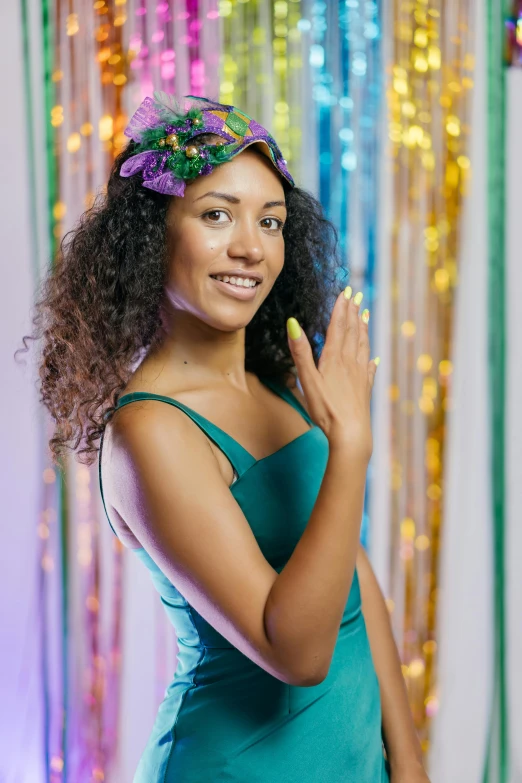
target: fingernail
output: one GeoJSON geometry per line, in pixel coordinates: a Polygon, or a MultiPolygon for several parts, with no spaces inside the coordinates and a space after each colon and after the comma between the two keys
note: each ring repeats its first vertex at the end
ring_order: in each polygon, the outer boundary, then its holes
{"type": "Polygon", "coordinates": [[[380,362],[380,357],[376,357],[374,360],[375,365],[378,366],[380,362]]]}
{"type": "Polygon", "coordinates": [[[344,295],[346,299],[350,299],[352,294],[352,288],[351,286],[347,286],[344,290],[344,295]]]}
{"type": "Polygon", "coordinates": [[[290,317],[287,321],[287,327],[288,333],[291,339],[298,339],[301,334],[301,329],[298,322],[294,317],[290,317]]]}
{"type": "Polygon", "coordinates": [[[362,314],[361,317],[362,321],[366,324],[368,324],[369,320],[370,314],[368,309],[365,309],[362,314]]]}
{"type": "Polygon", "coordinates": [[[356,305],[360,305],[363,298],[363,294],[362,292],[358,292],[355,296],[354,298],[354,302],[356,305]]]}

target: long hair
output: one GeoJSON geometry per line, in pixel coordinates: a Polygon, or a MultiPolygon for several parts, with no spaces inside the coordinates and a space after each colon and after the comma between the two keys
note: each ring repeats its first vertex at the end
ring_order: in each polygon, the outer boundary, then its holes
{"type": "MultiPolygon", "coordinates": [[[[133,154],[136,144],[132,140],[113,162],[106,188],[61,240],[55,265],[51,262],[35,298],[32,334],[23,337],[23,345],[14,354],[28,350],[27,340],[40,340],[39,373],[40,401],[47,407],[56,425],[49,444],[55,464],[67,448],[77,451],[79,461],[89,465],[96,459],[100,436],[138,360],[161,339],[160,305],[168,271],[166,216],[170,198],[142,186],[140,174],[123,178],[118,173],[124,161],[133,154]]],[[[295,370],[286,335],[286,318],[295,316],[310,341],[317,362],[342,277],[346,273],[338,254],[338,235],[335,227],[325,216],[320,202],[305,189],[286,187],[287,216],[284,229],[284,266],[268,296],[245,329],[245,370],[255,374],[282,379],[295,370]]]]}

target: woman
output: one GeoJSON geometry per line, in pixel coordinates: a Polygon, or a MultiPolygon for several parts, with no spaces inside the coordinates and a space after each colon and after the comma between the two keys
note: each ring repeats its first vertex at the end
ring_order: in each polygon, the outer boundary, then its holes
{"type": "Polygon", "coordinates": [[[336,254],[336,233],[312,195],[296,187],[274,138],[240,110],[187,95],[180,106],[172,97],[157,92],[141,104],[125,132],[132,140],[114,162],[106,190],[62,245],[62,260],[47,281],[38,316],[47,340],[41,370],[43,398],[58,424],[50,446],[55,454],[84,437],[86,459],[92,461],[100,437],[100,486],[110,526],[148,569],[178,636],[178,663],[136,771],[134,783],[296,782],[303,783],[419,783],[427,781],[384,600],[359,539],[367,467],[372,451],[370,400],[378,360],[370,361],[367,309],[360,315],[361,295],[337,287],[342,265],[336,254]]]}

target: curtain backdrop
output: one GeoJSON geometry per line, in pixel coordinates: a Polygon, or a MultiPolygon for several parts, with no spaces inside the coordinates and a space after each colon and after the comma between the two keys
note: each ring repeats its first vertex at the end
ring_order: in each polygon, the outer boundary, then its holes
{"type": "MultiPolygon", "coordinates": [[[[4,42],[0,56],[4,81],[5,119],[1,126],[2,169],[0,234],[3,249],[2,324],[1,439],[5,463],[0,482],[4,506],[0,577],[1,612],[0,721],[0,782],[5,783],[49,783],[45,771],[54,761],[44,757],[46,714],[41,660],[42,604],[36,566],[40,544],[37,536],[44,468],[45,420],[36,395],[34,368],[16,365],[12,355],[30,328],[29,314],[36,282],[46,266],[49,252],[45,215],[47,208],[43,96],[41,92],[41,3],[27,0],[27,21],[30,40],[30,63],[23,37],[23,3],[2,3],[0,13],[4,42]],[[24,63],[31,73],[32,116],[28,113],[24,63]],[[36,155],[30,159],[31,138],[36,155]]],[[[460,279],[455,316],[453,407],[447,419],[444,518],[438,606],[438,709],[432,725],[429,767],[432,783],[481,783],[493,687],[493,580],[487,337],[487,312],[496,305],[488,295],[487,272],[485,3],[478,0],[475,7],[476,44],[471,144],[472,182],[465,206],[459,260],[460,279]]],[[[519,400],[522,383],[522,309],[518,303],[522,283],[519,238],[522,155],[519,139],[522,116],[522,70],[511,70],[508,76],[507,194],[507,402],[506,495],[507,669],[511,768],[509,783],[522,782],[522,689],[521,558],[520,491],[522,484],[522,414],[519,400]]],[[[123,586],[121,704],[119,723],[119,754],[105,783],[125,783],[131,779],[151,728],[158,705],[175,668],[175,640],[147,571],[131,553],[123,552],[123,586]]],[[[391,370],[388,352],[392,162],[382,154],[380,165],[380,204],[377,283],[379,295],[374,312],[374,354],[382,356],[374,397],[375,448],[371,468],[372,496],[369,553],[385,595],[389,595],[389,465],[390,431],[388,388],[391,370]]],[[[113,536],[107,524],[101,524],[101,583],[109,587],[113,576],[113,536]]],[[[51,640],[59,635],[58,609],[46,618],[51,640]]],[[[70,697],[80,676],[79,661],[73,661],[69,675],[70,697]]],[[[73,613],[69,634],[82,634],[80,613],[73,613]]],[[[390,30],[391,4],[384,4],[382,28],[390,30]]],[[[82,474],[71,461],[70,485],[82,480],[82,474]]],[[[386,35],[382,41],[384,65],[390,61],[386,35]]],[[[380,128],[383,149],[389,136],[385,120],[380,128]]],[[[59,648],[51,642],[50,657],[59,661],[59,648]]],[[[80,606],[81,595],[70,595],[71,606],[80,606]]],[[[47,603],[57,605],[59,596],[50,594],[47,603]]],[[[80,715],[71,724],[74,739],[80,715]]],[[[59,692],[59,680],[50,683],[59,692]]]]}

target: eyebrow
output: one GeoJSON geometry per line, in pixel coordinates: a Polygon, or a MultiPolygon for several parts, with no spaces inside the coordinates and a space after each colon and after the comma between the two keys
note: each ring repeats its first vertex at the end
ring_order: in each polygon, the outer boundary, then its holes
{"type": "MultiPolygon", "coordinates": [[[[194,203],[201,199],[209,196],[222,199],[235,204],[240,203],[240,199],[230,194],[220,192],[216,191],[210,191],[195,199],[194,203]]],[[[264,209],[273,207],[278,206],[286,207],[286,201],[274,200],[276,201],[269,201],[264,204],[262,208],[264,209]]]]}

